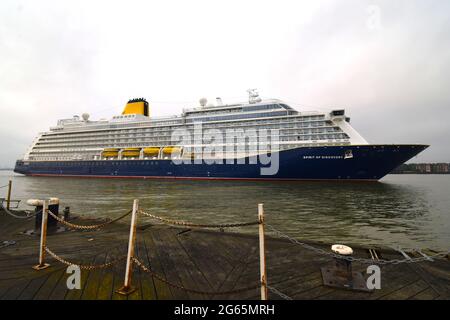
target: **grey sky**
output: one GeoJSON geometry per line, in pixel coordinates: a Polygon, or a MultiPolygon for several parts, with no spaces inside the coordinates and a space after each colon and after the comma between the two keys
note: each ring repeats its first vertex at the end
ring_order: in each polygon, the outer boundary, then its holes
{"type": "Polygon", "coordinates": [[[11,165],[23,154],[35,135],[55,124],[57,119],[87,112],[94,118],[109,118],[121,112],[126,101],[133,97],[145,97],[150,101],[152,115],[179,114],[182,108],[196,106],[199,98],[205,96],[211,101],[219,95],[226,102],[246,99],[245,89],[258,88],[263,98],[281,98],[301,111],[345,107],[354,127],[371,143],[429,143],[432,147],[412,161],[450,162],[450,148],[447,140],[450,136],[450,97],[449,92],[450,64],[449,20],[450,1],[367,1],[363,0],[311,1],[138,1],[17,1],[1,0],[0,5],[0,166],[11,165]]]}

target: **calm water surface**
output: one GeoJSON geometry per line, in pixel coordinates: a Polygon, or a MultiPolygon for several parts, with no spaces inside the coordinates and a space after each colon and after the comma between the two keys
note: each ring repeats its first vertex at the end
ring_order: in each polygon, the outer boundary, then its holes
{"type": "MultiPolygon", "coordinates": [[[[59,197],[63,206],[70,206],[73,213],[113,217],[131,209],[133,198],[139,198],[141,207],[149,210],[154,214],[182,219],[194,222],[223,223],[240,222],[257,219],[257,203],[264,203],[268,223],[296,238],[322,241],[381,245],[408,248],[433,248],[439,250],[450,249],[450,175],[389,175],[377,183],[325,182],[242,182],[220,181],[175,181],[153,180],[25,177],[9,171],[0,171],[0,185],[7,184],[8,179],[13,179],[13,198],[24,200],[31,198],[59,197]]],[[[238,232],[255,232],[254,227],[243,228],[238,232]]],[[[0,198],[7,194],[4,187],[0,192],[0,198]]]]}

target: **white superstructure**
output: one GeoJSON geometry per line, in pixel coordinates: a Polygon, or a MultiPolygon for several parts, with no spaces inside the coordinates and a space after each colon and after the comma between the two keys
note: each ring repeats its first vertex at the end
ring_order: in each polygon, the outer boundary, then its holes
{"type": "MultiPolygon", "coordinates": [[[[162,118],[154,118],[139,114],[124,114],[115,116],[110,120],[90,121],[88,115],[78,116],[68,119],[59,120],[56,126],[38,135],[23,158],[27,161],[95,160],[103,159],[102,152],[109,148],[116,148],[120,150],[128,148],[164,147],[173,146],[172,135],[175,129],[185,129],[193,134],[195,125],[201,123],[203,130],[215,129],[225,133],[226,130],[259,129],[279,130],[279,150],[308,146],[359,145],[368,144],[366,140],[357,133],[350,124],[350,119],[345,115],[344,110],[334,110],[330,112],[301,112],[292,108],[287,104],[279,100],[261,100],[255,90],[249,90],[249,103],[229,104],[224,104],[219,97],[215,106],[206,103],[206,99],[201,99],[201,106],[196,108],[183,110],[182,115],[162,118]]],[[[141,151],[139,158],[146,157],[141,151]]]]}

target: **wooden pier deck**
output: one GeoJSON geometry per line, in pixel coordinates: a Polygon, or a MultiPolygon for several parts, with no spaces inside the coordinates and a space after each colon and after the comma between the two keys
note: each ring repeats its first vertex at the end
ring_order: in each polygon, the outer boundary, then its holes
{"type": "MultiPolygon", "coordinates": [[[[43,300],[52,299],[60,300],[81,299],[121,300],[150,299],[260,299],[260,290],[256,289],[231,295],[212,295],[192,293],[172,287],[144,272],[135,266],[132,281],[137,290],[128,296],[119,295],[115,291],[124,284],[125,260],[108,269],[81,271],[81,290],[68,290],[66,284],[66,266],[47,255],[46,261],[52,266],[39,272],[31,268],[38,263],[39,236],[21,233],[34,227],[34,219],[21,220],[12,218],[0,210],[0,300],[33,299],[43,300]],[[15,241],[15,244],[2,247],[2,241],[15,241]]],[[[141,261],[167,280],[184,287],[207,292],[221,292],[257,285],[259,280],[259,266],[257,226],[248,227],[255,229],[255,235],[186,229],[141,222],[137,235],[137,255],[141,261]]],[[[266,237],[268,284],[293,299],[450,299],[450,263],[448,257],[430,262],[381,266],[382,277],[381,289],[370,292],[360,292],[323,286],[321,268],[334,263],[330,257],[321,255],[284,240],[266,237]]],[[[129,224],[119,222],[109,225],[98,231],[67,231],[48,235],[47,244],[50,249],[67,260],[82,264],[101,264],[126,254],[129,234],[129,224]]],[[[382,258],[387,260],[403,258],[401,254],[393,250],[380,250],[382,258]]],[[[370,258],[367,249],[354,247],[355,256],[370,258]]],[[[79,218],[73,221],[82,224],[99,223],[96,219],[83,220],[79,218]]],[[[352,269],[365,272],[366,265],[354,263],[352,269]]],[[[269,292],[269,299],[282,299],[277,294],[269,292]]],[[[328,250],[330,245],[314,244],[328,250]]]]}

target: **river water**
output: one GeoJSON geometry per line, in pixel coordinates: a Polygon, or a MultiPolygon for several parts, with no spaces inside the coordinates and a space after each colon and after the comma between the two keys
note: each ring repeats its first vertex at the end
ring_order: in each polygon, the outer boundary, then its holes
{"type": "MultiPolygon", "coordinates": [[[[257,204],[264,203],[267,222],[292,237],[334,243],[371,244],[409,249],[420,248],[431,248],[437,250],[446,250],[450,248],[450,175],[388,175],[379,182],[259,182],[159,180],[65,178],[49,177],[25,177],[9,171],[0,171],[0,186],[7,184],[9,179],[13,180],[13,199],[22,199],[21,207],[26,209],[25,200],[31,198],[59,197],[63,206],[70,206],[72,213],[116,217],[132,208],[133,199],[139,198],[141,208],[162,216],[204,223],[233,223],[257,219],[257,204]]],[[[237,231],[256,233],[255,227],[245,227],[237,231]]],[[[0,197],[5,197],[7,188],[1,188],[0,197]]]]}

